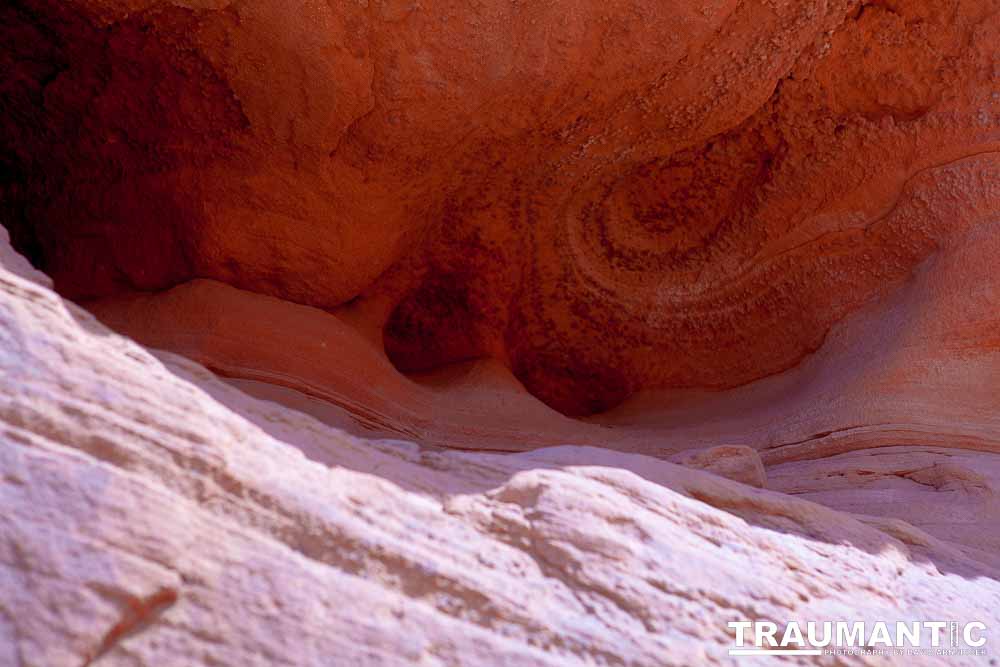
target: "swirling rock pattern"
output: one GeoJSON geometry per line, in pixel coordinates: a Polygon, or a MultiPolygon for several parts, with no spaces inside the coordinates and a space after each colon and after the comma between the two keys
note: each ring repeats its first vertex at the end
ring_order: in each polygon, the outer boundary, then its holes
{"type": "Polygon", "coordinates": [[[604,412],[641,389],[729,389],[790,368],[820,346],[831,327],[870,299],[888,294],[938,249],[996,208],[993,165],[962,160],[999,149],[998,51],[1000,32],[996,0],[672,2],[421,2],[307,3],[297,12],[274,0],[231,2],[130,0],[20,0],[3,6],[0,53],[11,72],[0,89],[3,198],[15,244],[53,277],[60,292],[78,299],[160,290],[202,277],[327,310],[366,303],[390,360],[404,372],[422,372],[469,359],[491,358],[508,367],[530,392],[566,415],[604,412]]]}
{"type": "MultiPolygon", "coordinates": [[[[958,618],[985,622],[991,654],[1000,638],[1000,272],[1000,0],[551,0],[372,0],[290,3],[277,0],[7,0],[0,8],[0,216],[15,245],[45,276],[0,242],[0,665],[345,664],[678,665],[731,664],[726,620],[958,618]]],[[[980,656],[926,656],[925,664],[981,664],[980,656]]]]}

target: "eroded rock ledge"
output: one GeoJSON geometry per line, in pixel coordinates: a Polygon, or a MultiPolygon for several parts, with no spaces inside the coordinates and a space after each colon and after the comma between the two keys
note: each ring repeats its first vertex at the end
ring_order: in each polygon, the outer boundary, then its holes
{"type": "Polygon", "coordinates": [[[690,665],[727,663],[729,619],[982,619],[1000,646],[1000,272],[1000,4],[996,0],[669,2],[343,2],[287,4],[273,0],[9,0],[0,11],[0,214],[18,252],[0,244],[0,665],[312,665],[343,664],[690,665]]]}
{"type": "MultiPolygon", "coordinates": [[[[0,514],[0,663],[15,665],[327,665],[332,664],[694,665],[730,663],[728,621],[749,618],[937,619],[941,614],[988,623],[990,645],[1000,639],[1000,570],[962,543],[933,536],[905,521],[852,514],[860,503],[840,512],[787,494],[758,489],[649,457],[590,447],[559,447],[512,455],[435,451],[397,440],[361,440],[273,402],[254,400],[183,357],[151,353],[105,328],[82,309],[57,297],[27,265],[0,252],[0,497],[5,511],[0,514]]],[[[975,475],[955,474],[974,454],[949,454],[950,468],[935,467],[934,452],[926,451],[909,479],[957,497],[959,479],[985,504],[995,494],[997,465],[979,453],[975,475]]],[[[837,494],[838,458],[787,473],[796,491],[837,494]],[[807,485],[810,476],[829,480],[821,490],[807,485]]],[[[928,657],[923,664],[978,664],[978,658],[928,657]]],[[[871,473],[903,483],[890,458],[871,473]]],[[[963,517],[986,517],[981,504],[963,517]]]]}
{"type": "Polygon", "coordinates": [[[224,2],[92,0],[18,0],[3,7],[3,58],[11,73],[2,90],[5,211],[18,247],[52,274],[61,293],[79,299],[161,290],[201,277],[330,311],[348,303],[367,305],[390,360],[403,372],[426,372],[469,359],[494,359],[547,405],[572,416],[606,411],[642,389],[729,389],[790,368],[819,347],[832,326],[866,302],[898,287],[938,248],[980,221],[994,207],[1000,102],[997,98],[998,4],[957,0],[756,2],[451,3],[311,3],[294,12],[275,0],[224,2]]]}

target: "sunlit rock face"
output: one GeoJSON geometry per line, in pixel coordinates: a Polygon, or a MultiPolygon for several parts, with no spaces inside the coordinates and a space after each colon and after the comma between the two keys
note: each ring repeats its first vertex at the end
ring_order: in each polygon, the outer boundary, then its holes
{"type": "MultiPolygon", "coordinates": [[[[0,224],[0,242],[0,665],[695,665],[731,663],[729,620],[984,621],[991,655],[1000,642],[1000,0],[604,0],[355,0],[9,0],[0,4],[0,224]]],[[[920,664],[983,664],[979,656],[947,656],[920,664]]]]}
{"type": "Polygon", "coordinates": [[[76,300],[161,290],[201,277],[326,310],[364,303],[389,360],[404,373],[433,371],[455,362],[493,358],[540,400],[568,415],[605,412],[642,389],[728,389],[786,370],[820,347],[831,326],[871,299],[893,292],[928,256],[985,219],[996,207],[998,3],[953,0],[757,2],[426,2],[308,3],[294,10],[275,0],[234,3],[119,0],[19,0],[1,8],[5,78],[1,88],[4,209],[16,244],[54,277],[59,291],[76,300]]]}
{"type": "MultiPolygon", "coordinates": [[[[47,279],[8,250],[0,236],[0,646],[0,664],[14,667],[212,665],[512,665],[529,667],[606,664],[648,667],[737,664],[727,623],[752,619],[928,620],[950,618],[985,623],[987,647],[1000,643],[1000,563],[996,562],[996,502],[1000,473],[997,453],[909,447],[789,463],[770,475],[788,494],[746,485],[766,483],[751,449],[728,446],[681,454],[677,461],[736,478],[737,482],[655,458],[594,447],[566,446],[515,454],[444,451],[394,439],[360,439],[270,400],[255,400],[183,357],[147,351],[49,290],[47,279]],[[883,515],[887,499],[906,519],[883,515]]],[[[981,656],[928,656],[916,665],[983,665],[981,656]]],[[[912,656],[874,661],[837,658],[837,664],[915,664],[912,656]]],[[[815,665],[814,658],[786,657],[781,664],[815,665]]]]}

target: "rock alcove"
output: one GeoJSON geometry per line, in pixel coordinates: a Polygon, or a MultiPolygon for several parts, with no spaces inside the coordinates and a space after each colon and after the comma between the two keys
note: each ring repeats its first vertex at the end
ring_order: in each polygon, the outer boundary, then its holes
{"type": "Polygon", "coordinates": [[[0,571],[11,574],[0,598],[0,664],[314,664],[436,661],[440,664],[724,664],[728,638],[717,632],[735,609],[771,618],[894,614],[986,620],[997,641],[1000,453],[1000,272],[1000,21],[995,0],[736,2],[446,0],[290,3],[273,0],[11,0],[0,5],[0,216],[12,242],[0,255],[2,481],[8,527],[0,544],[0,571]]]}

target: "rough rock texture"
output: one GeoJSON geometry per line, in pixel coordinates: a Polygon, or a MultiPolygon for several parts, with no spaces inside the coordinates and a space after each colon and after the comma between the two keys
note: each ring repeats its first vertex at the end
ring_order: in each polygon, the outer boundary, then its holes
{"type": "Polygon", "coordinates": [[[376,0],[290,3],[273,0],[8,0],[0,6],[0,218],[19,254],[0,242],[0,665],[637,665],[727,663],[729,619],[984,620],[995,653],[1000,624],[1000,0],[553,0],[376,0]]]}
{"type": "MultiPolygon", "coordinates": [[[[639,395],[600,419],[583,422],[566,419],[527,394],[502,367],[484,362],[416,380],[400,375],[352,319],[203,281],[156,295],[116,298],[89,305],[106,323],[146,344],[179,352],[232,379],[244,391],[311,414],[327,423],[362,435],[404,438],[438,446],[516,451],[569,443],[591,445],[689,463],[701,459],[701,466],[734,478],[817,499],[854,512],[908,520],[933,535],[957,543],[970,557],[993,564],[1000,549],[995,493],[1000,452],[1000,276],[994,269],[1000,253],[1000,215],[957,238],[922,265],[907,284],[890,296],[870,304],[835,327],[821,350],[788,372],[728,392],[639,395]],[[731,447],[756,449],[768,472],[761,474],[757,457],[733,458],[718,455],[731,447]],[[914,453],[888,458],[893,447],[914,453]],[[864,470],[884,471],[868,478],[864,470]],[[934,471],[910,475],[923,467],[934,471]]],[[[961,189],[950,200],[962,202],[961,189]]]]}
{"type": "Polygon", "coordinates": [[[309,3],[293,11],[277,0],[17,0],[0,7],[0,56],[11,74],[0,87],[0,178],[15,243],[53,276],[60,291],[77,299],[163,289],[200,277],[328,310],[355,299],[367,305],[390,360],[404,372],[424,372],[458,361],[490,357],[506,367],[535,396],[565,414],[601,413],[641,389],[735,387],[786,369],[820,346],[831,326],[870,299],[894,290],[947,239],[978,223],[993,194],[1000,124],[998,0],[633,2],[470,2],[447,0],[309,3]]]}
{"type": "MultiPolygon", "coordinates": [[[[329,665],[333,664],[690,665],[730,663],[728,621],[749,618],[978,619],[989,624],[991,646],[1000,639],[1000,571],[904,521],[861,516],[644,457],[585,447],[561,447],[514,455],[438,451],[395,440],[360,440],[294,410],[250,398],[181,356],[152,354],[98,324],[90,315],[25,276],[0,253],[0,499],[0,664],[53,667],[89,665],[329,665]]],[[[947,469],[933,470],[939,453],[927,452],[909,477],[918,483],[945,486],[975,453],[953,457],[947,469]]],[[[978,464],[979,476],[961,475],[981,498],[993,492],[988,469],[978,464]]],[[[978,658],[928,657],[921,664],[978,664],[978,658]]],[[[827,478],[839,464],[834,457],[808,473],[827,478]]],[[[872,472],[887,479],[897,469],[889,458],[872,472]]],[[[836,501],[837,484],[829,481],[826,492],[836,501]]]]}

